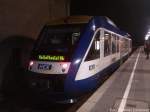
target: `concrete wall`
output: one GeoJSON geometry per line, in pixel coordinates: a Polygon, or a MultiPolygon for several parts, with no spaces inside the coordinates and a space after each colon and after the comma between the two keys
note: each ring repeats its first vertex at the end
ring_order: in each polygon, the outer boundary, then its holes
{"type": "Polygon", "coordinates": [[[49,11],[50,19],[55,19],[59,17],[63,17],[69,15],[70,15],[70,0],[49,0],[49,9],[50,13],[49,11]]]}
{"type": "Polygon", "coordinates": [[[15,35],[19,35],[26,36],[34,38],[37,34],[42,25],[49,19],[48,0],[1,0],[0,3],[0,38],[5,38],[9,36],[15,35]]]}
{"type": "Polygon", "coordinates": [[[49,20],[64,16],[68,15],[67,12],[68,9],[66,9],[68,4],[66,3],[69,3],[68,0],[0,0],[0,40],[9,36],[16,35],[28,36],[29,37],[36,38],[43,25],[44,24],[49,20]]]}
{"type": "MultiPolygon", "coordinates": [[[[3,89],[2,83],[6,81],[10,84],[6,84],[4,85],[10,86],[14,82],[7,81],[8,80],[12,77],[16,78],[18,76],[16,76],[18,69],[17,65],[25,67],[24,65],[28,64],[28,61],[31,49],[34,41],[37,37],[44,24],[48,22],[50,20],[58,18],[64,16],[68,15],[69,11],[69,0],[0,0],[0,101],[1,99],[1,92],[3,89]]],[[[5,89],[10,89],[11,87],[7,88],[5,89]]],[[[20,73],[19,76],[21,75],[20,73]]]]}

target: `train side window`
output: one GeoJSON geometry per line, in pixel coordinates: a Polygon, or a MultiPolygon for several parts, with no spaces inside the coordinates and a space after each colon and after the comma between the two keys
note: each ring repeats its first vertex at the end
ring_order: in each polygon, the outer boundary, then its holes
{"type": "Polygon", "coordinates": [[[100,58],[100,31],[98,31],[95,35],[94,39],[91,46],[89,51],[85,59],[85,61],[95,60],[94,59],[100,58]]]}
{"type": "Polygon", "coordinates": [[[117,48],[117,44],[116,41],[117,43],[116,35],[112,34],[112,54],[116,53],[117,48]]]}
{"type": "Polygon", "coordinates": [[[111,54],[111,34],[110,33],[105,31],[104,34],[104,57],[105,57],[111,54]]]}
{"type": "Polygon", "coordinates": [[[130,40],[130,47],[132,50],[132,40],[130,40]]]}
{"type": "Polygon", "coordinates": [[[125,38],[124,41],[124,43],[125,47],[124,45],[125,48],[125,52],[128,53],[129,46],[128,39],[125,38]]]}
{"type": "Polygon", "coordinates": [[[119,37],[117,35],[117,54],[119,51],[119,37]]]}

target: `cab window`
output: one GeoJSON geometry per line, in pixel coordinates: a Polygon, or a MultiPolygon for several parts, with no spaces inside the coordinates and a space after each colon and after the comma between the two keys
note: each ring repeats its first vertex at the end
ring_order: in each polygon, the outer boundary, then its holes
{"type": "Polygon", "coordinates": [[[97,31],[94,37],[94,39],[91,46],[89,51],[86,57],[85,61],[88,61],[93,60],[99,58],[100,58],[100,31],[101,30],[97,31]]]}

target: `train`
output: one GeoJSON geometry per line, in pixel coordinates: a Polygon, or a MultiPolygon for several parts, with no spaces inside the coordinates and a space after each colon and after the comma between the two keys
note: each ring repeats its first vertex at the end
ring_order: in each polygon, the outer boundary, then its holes
{"type": "Polygon", "coordinates": [[[72,103],[79,97],[87,93],[96,89],[105,75],[119,67],[123,60],[127,59],[132,50],[132,41],[129,34],[121,30],[116,26],[112,20],[107,17],[103,16],[71,16],[59,19],[50,22],[45,25],[40,33],[38,38],[35,43],[33,50],[32,50],[28,67],[28,81],[30,87],[34,90],[36,94],[46,95],[49,100],[53,102],[68,102],[72,103]]]}

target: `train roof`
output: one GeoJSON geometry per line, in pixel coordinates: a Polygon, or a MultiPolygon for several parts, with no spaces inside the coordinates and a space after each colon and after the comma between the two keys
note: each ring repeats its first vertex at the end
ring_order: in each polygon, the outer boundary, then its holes
{"type": "Polygon", "coordinates": [[[89,21],[92,17],[93,16],[68,16],[70,17],[65,17],[58,19],[52,21],[47,24],[50,25],[54,25],[67,24],[75,24],[88,23],[89,21]]]}
{"type": "Polygon", "coordinates": [[[95,22],[98,26],[99,27],[101,27],[109,30],[118,34],[122,35],[123,36],[127,36],[128,38],[128,33],[119,29],[117,26],[112,20],[105,16],[97,16],[93,17],[93,18],[95,22]]]}
{"type": "Polygon", "coordinates": [[[95,22],[92,22],[99,27],[107,29],[123,36],[127,35],[125,36],[127,36],[128,33],[121,30],[117,27],[112,20],[105,16],[67,16],[69,17],[65,17],[58,19],[54,20],[48,23],[47,25],[58,25],[73,24],[82,24],[86,23],[84,24],[88,23],[91,19],[95,22]]]}

